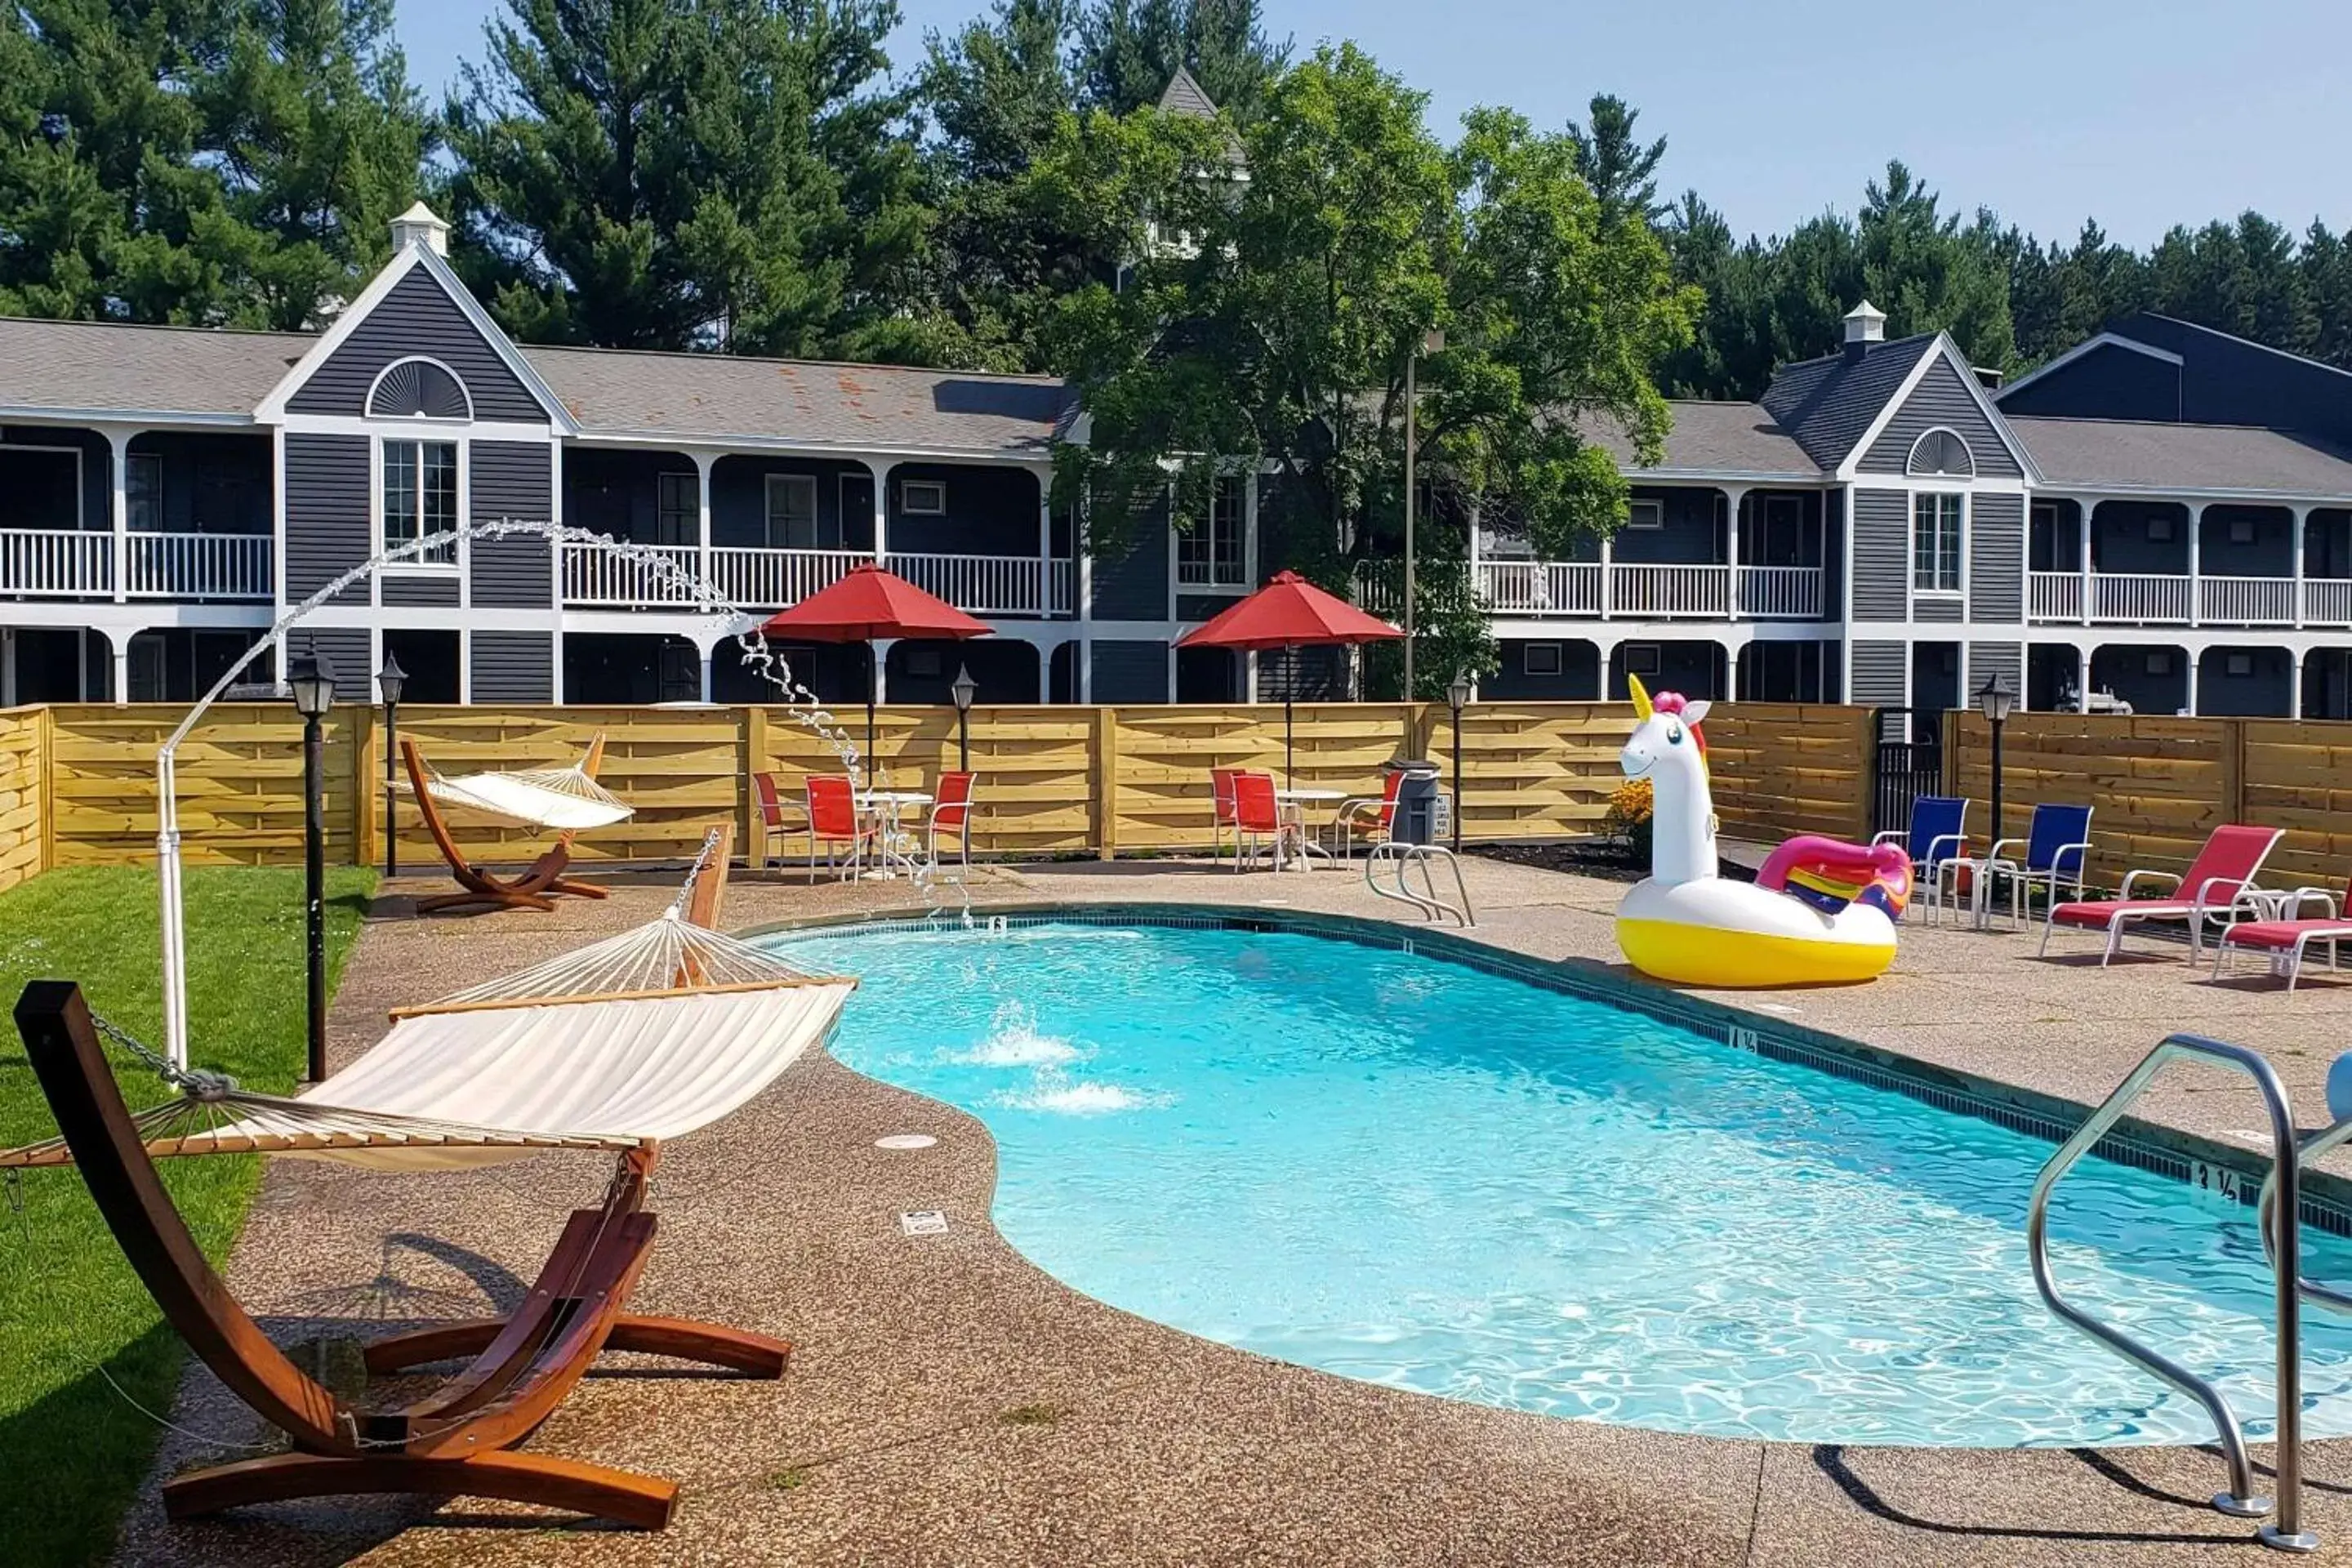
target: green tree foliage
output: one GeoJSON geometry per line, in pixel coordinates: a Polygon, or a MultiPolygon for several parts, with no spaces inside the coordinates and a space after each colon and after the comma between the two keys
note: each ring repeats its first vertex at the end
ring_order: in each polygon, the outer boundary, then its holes
{"type": "MultiPolygon", "coordinates": [[[[1585,432],[1605,423],[1654,461],[1668,421],[1650,366],[1687,336],[1695,298],[1671,282],[1665,248],[1641,222],[1610,223],[1576,170],[1574,143],[1505,110],[1475,110],[1450,153],[1423,125],[1423,100],[1351,46],[1323,48],[1278,79],[1257,120],[1236,127],[1144,111],[1068,117],[1039,173],[1041,195],[1076,223],[1094,214],[1103,244],[1138,258],[1124,289],[1093,284],[1065,298],[1053,321],[1056,361],[1084,389],[1092,420],[1090,447],[1064,454],[1064,492],[1085,489],[1097,544],[1108,549],[1166,505],[1183,527],[1202,518],[1218,473],[1265,466],[1274,512],[1260,527],[1279,555],[1334,586],[1360,562],[1394,555],[1401,529],[1405,364],[1431,328],[1445,331],[1444,349],[1423,360],[1418,453],[1443,517],[1482,507],[1551,554],[1622,518],[1626,490],[1613,461],[1585,432]],[[1233,177],[1236,137],[1248,178],[1233,177]]],[[[1437,640],[1477,618],[1458,569],[1461,528],[1433,529],[1423,606],[1437,640]]],[[[1435,640],[1421,666],[1434,691],[1471,650],[1435,640]]]]}
{"type": "Polygon", "coordinates": [[[1567,129],[1576,173],[1586,182],[1600,203],[1605,222],[1613,222],[1635,214],[1647,223],[1663,219],[1670,208],[1658,203],[1655,173],[1666,152],[1666,138],[1660,137],[1644,148],[1636,139],[1633,131],[1639,113],[1616,96],[1598,93],[1590,100],[1587,122],[1570,121],[1567,129]]]}
{"type": "Polygon", "coordinates": [[[1287,40],[1276,44],[1265,34],[1259,0],[1096,0],[1077,19],[1074,66],[1081,104],[1118,115],[1158,102],[1179,68],[1186,69],[1213,101],[1236,121],[1255,118],[1272,82],[1280,74],[1291,49],[1287,40]]]}
{"type": "Polygon", "coordinates": [[[316,326],[386,258],[389,219],[415,197],[429,124],[392,39],[390,0],[201,0],[153,6],[94,0],[28,0],[0,14],[0,310],[58,316],[291,328],[316,326]]]}
{"type": "Polygon", "coordinates": [[[905,100],[884,89],[883,39],[898,19],[893,0],[509,0],[509,14],[486,26],[487,62],[468,65],[446,114],[459,166],[453,191],[468,272],[512,330],[528,338],[636,347],[702,347],[769,353],[925,352],[926,337],[898,314],[927,230],[905,100]]]}

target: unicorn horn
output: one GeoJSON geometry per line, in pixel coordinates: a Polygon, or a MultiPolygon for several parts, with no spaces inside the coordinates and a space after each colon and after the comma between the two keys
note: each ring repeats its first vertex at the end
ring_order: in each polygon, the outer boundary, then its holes
{"type": "Polygon", "coordinates": [[[1632,700],[1641,720],[1645,721],[1653,716],[1653,706],[1650,696],[1638,677],[1628,672],[1627,681],[1632,700]]]}

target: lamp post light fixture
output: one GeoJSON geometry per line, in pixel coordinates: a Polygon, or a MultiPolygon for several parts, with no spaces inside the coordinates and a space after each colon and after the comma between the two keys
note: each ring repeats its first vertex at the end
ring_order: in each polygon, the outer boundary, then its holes
{"type": "Polygon", "coordinates": [[[1464,812],[1462,748],[1462,719],[1464,709],[1472,699],[1472,684],[1466,671],[1457,671],[1445,691],[1452,716],[1451,740],[1452,747],[1453,804],[1451,816],[1452,848],[1457,855],[1461,849],[1464,812]]]}
{"type": "Polygon", "coordinates": [[[376,677],[385,720],[384,768],[384,876],[387,880],[397,875],[396,821],[394,814],[397,742],[396,714],[407,677],[388,647],[384,661],[376,677]]]}
{"type": "Polygon", "coordinates": [[[1403,479],[1404,498],[1403,603],[1403,674],[1402,698],[1408,702],[1415,700],[1413,641],[1416,630],[1415,562],[1417,405],[1417,363],[1421,353],[1440,353],[1444,348],[1444,332],[1432,328],[1423,333],[1417,346],[1408,353],[1405,385],[1405,422],[1403,479]]]}
{"type": "Polygon", "coordinates": [[[308,1078],[314,1085],[326,1079],[326,997],[323,915],[322,720],[332,705],[334,693],[331,666],[311,647],[290,662],[288,681],[296,711],[304,721],[303,762],[305,834],[308,1078]]]}
{"type": "Polygon", "coordinates": [[[1990,839],[1997,843],[2002,836],[2002,748],[2003,728],[2014,708],[2015,694],[2001,673],[1996,669],[1976,695],[1977,707],[1989,722],[1990,732],[1990,800],[1991,805],[1990,839]]]}
{"type": "Polygon", "coordinates": [[[976,683],[970,674],[967,666],[960,664],[958,672],[950,686],[950,694],[958,717],[959,772],[969,772],[969,713],[976,695],[976,683]]]}

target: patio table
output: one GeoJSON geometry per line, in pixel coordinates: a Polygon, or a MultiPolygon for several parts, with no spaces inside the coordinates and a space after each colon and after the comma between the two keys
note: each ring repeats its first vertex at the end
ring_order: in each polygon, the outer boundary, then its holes
{"type": "Polygon", "coordinates": [[[910,878],[918,868],[914,856],[898,847],[905,808],[927,805],[935,799],[931,794],[920,791],[869,790],[859,793],[858,805],[876,819],[880,829],[877,840],[877,869],[871,874],[877,879],[892,879],[896,875],[894,865],[904,867],[910,878]]]}
{"type": "MultiPolygon", "coordinates": [[[[1308,837],[1302,808],[1307,805],[1336,805],[1349,797],[1344,790],[1316,787],[1281,787],[1275,792],[1277,803],[1291,809],[1297,833],[1297,853],[1291,861],[1301,870],[1311,869],[1310,856],[1319,854],[1328,859],[1332,858],[1329,852],[1308,837]]],[[[1284,868],[1281,848],[1282,836],[1277,834],[1274,862],[1277,870],[1284,868]]]]}

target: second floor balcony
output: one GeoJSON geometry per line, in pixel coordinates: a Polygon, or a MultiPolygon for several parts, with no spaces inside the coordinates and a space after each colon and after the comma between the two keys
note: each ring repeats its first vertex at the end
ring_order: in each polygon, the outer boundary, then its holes
{"type": "Polygon", "coordinates": [[[2042,624],[2335,628],[2352,626],[2352,577],[2212,576],[2165,574],[2034,571],[2029,574],[2028,619],[2042,624]]]}
{"type": "MultiPolygon", "coordinates": [[[[1824,569],[1817,565],[1660,564],[1502,559],[1481,561],[1476,567],[1476,593],[1488,614],[1501,619],[1673,620],[1819,619],[1826,604],[1824,569]]],[[[1391,616],[1401,608],[1400,569],[1393,562],[1361,563],[1357,573],[1357,595],[1367,610],[1391,616]]]]}
{"type": "MultiPolygon", "coordinates": [[[[1073,613],[1075,574],[1070,560],[1013,555],[891,552],[880,563],[889,570],[970,614],[980,616],[1055,616],[1073,613]]],[[[697,597],[693,583],[706,569],[703,551],[693,545],[640,546],[625,554],[594,544],[572,543],[563,550],[563,599],[568,607],[650,609],[690,606],[697,597]]],[[[732,605],[744,611],[772,611],[796,604],[876,557],[869,551],[715,546],[708,552],[708,579],[732,605]]]]}
{"type": "Polygon", "coordinates": [[[267,601],[274,595],[273,540],[267,534],[133,531],[118,538],[110,532],[86,530],[0,527],[0,597],[208,601],[267,601]]]}

